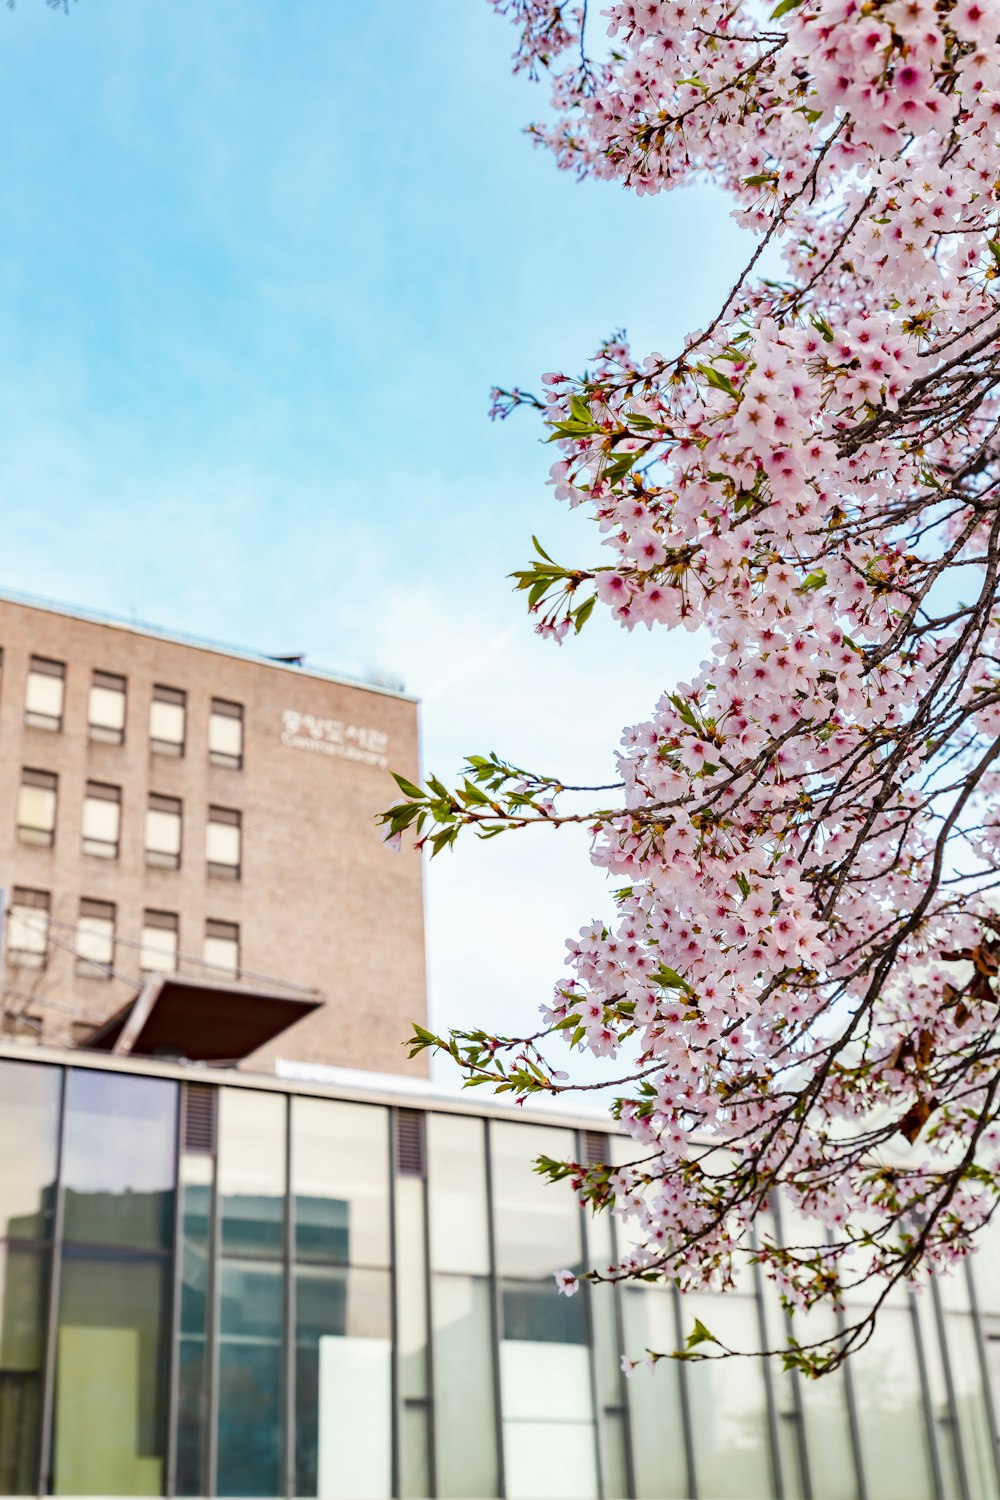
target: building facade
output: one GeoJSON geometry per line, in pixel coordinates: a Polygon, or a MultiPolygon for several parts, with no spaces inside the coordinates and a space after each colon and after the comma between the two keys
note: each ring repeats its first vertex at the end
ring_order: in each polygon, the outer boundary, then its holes
{"type": "Polygon", "coordinates": [[[1000,1255],[996,1244],[915,1298],[901,1294],[883,1310],[876,1337],[839,1374],[809,1383],[760,1361],[668,1362],[624,1380],[620,1355],[676,1347],[695,1317],[737,1348],[782,1341],[782,1318],[769,1286],[749,1275],[729,1294],[680,1299],[663,1287],[585,1288],[572,1300],[557,1296],[551,1273],[613,1258],[615,1226],[580,1213],[568,1187],[548,1188],[531,1168],[538,1153],[618,1160],[629,1143],[600,1132],[606,1122],[468,1105],[401,1083],[402,1092],[352,1089],[6,1044],[0,1054],[0,1358],[0,1492],[7,1494],[321,1497],[325,1500],[388,1500],[388,1496],[582,1500],[631,1496],[662,1500],[997,1500],[997,1448],[992,1386],[1000,1343],[1000,1255]]]}
{"type": "Polygon", "coordinates": [[[255,974],[323,993],[327,1004],[253,1061],[265,1066],[278,1055],[355,1067],[422,1072],[423,1059],[409,1064],[402,1046],[411,1022],[426,1019],[420,856],[386,851],[373,819],[396,795],[389,768],[412,778],[419,773],[417,704],[399,692],[345,681],[308,668],[50,607],[0,597],[0,881],[7,911],[2,1021],[5,1034],[48,1042],[77,1042],[132,998],[150,971],[201,973],[222,980],[255,974]]]}

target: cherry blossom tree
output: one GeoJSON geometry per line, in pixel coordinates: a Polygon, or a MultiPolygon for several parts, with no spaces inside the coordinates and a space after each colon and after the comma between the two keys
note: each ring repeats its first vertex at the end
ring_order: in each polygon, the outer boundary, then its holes
{"type": "MultiPolygon", "coordinates": [[[[563,168],[649,194],[707,179],[728,192],[754,251],[712,320],[671,354],[634,352],[621,334],[602,342],[586,374],[546,373],[537,393],[494,391],[494,415],[534,409],[555,445],[554,495],[597,522],[597,562],[564,566],[541,550],[516,579],[539,631],[560,641],[602,606],[623,626],[702,631],[707,660],[622,736],[615,787],[582,790],[493,757],[471,757],[457,785],[400,783],[404,799],[385,814],[386,835],[446,849],[464,829],[485,837],[540,824],[585,823],[595,860],[618,882],[615,915],[582,928],[534,1036],[418,1032],[414,1046],[445,1048],[475,1083],[527,1097],[594,1086],[572,1076],[572,1056],[586,1049],[616,1066],[617,1114],[635,1144],[630,1165],[541,1161],[541,1170],[625,1221],[631,1247],[620,1263],[588,1274],[722,1289],[754,1257],[794,1311],[842,1302],[866,1288],[866,1310],[823,1341],[798,1332],[781,1352],[787,1364],[822,1374],[865,1342],[893,1285],[919,1283],[968,1254],[999,1204],[1000,843],[1000,400],[1000,0],[782,0],[769,13],[743,0],[620,0],[603,12],[611,45],[594,38],[597,18],[556,0],[491,0],[517,27],[516,67],[549,82],[551,109],[531,132],[563,168]],[[773,1232],[776,1202],[795,1232],[773,1232]]],[[[680,1358],[735,1353],[698,1323],[680,1358]]]]}

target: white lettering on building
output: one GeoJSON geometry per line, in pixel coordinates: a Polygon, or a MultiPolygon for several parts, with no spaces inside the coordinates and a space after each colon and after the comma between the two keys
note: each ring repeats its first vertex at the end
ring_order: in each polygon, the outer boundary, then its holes
{"type": "Polygon", "coordinates": [[[285,710],[282,715],[282,743],[289,747],[341,758],[386,769],[388,765],[388,734],[372,728],[354,725],[292,710],[285,710]]]}

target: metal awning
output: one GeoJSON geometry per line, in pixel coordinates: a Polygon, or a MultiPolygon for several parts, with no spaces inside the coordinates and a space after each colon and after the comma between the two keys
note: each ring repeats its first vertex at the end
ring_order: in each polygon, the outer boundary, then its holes
{"type": "Polygon", "coordinates": [[[168,1057],[210,1063],[235,1063],[242,1060],[298,1021],[319,1009],[325,1001],[317,991],[274,988],[249,982],[227,983],[177,975],[151,974],[136,997],[77,1045],[83,1050],[99,1051],[123,1056],[168,1057]]]}

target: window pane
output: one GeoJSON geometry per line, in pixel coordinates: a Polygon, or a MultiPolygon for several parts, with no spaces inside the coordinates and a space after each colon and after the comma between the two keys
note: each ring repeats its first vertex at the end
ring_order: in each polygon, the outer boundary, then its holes
{"type": "Polygon", "coordinates": [[[0,1494],[35,1494],[38,1483],[38,1465],[50,1253],[16,1245],[0,1246],[0,1494]]]}
{"type": "Polygon", "coordinates": [[[490,1284],[487,1278],[438,1275],[432,1281],[432,1314],[434,1333],[434,1388],[437,1444],[436,1463],[438,1493],[442,1500],[463,1500],[466,1496],[489,1497],[498,1493],[498,1480],[495,1426],[492,1317],[490,1284]]]}
{"type": "Polygon", "coordinates": [[[82,912],[78,919],[76,935],[76,972],[81,975],[105,979],[110,978],[110,967],[113,963],[114,947],[114,916],[97,915],[91,912],[82,912]]]}
{"type": "Polygon", "coordinates": [[[123,734],[125,722],[125,708],[126,702],[124,690],[97,685],[93,685],[90,690],[88,710],[88,719],[90,727],[111,731],[117,739],[123,734]]]}
{"type": "Polygon", "coordinates": [[[154,699],[150,707],[150,736],[152,740],[166,744],[181,746],[184,740],[185,722],[185,708],[180,704],[164,702],[154,699]]]}
{"type": "Polygon", "coordinates": [[[223,1496],[273,1496],[282,1493],[281,1460],[283,1369],[282,1337],[284,1308],[284,1277],[281,1265],[264,1261],[226,1259],[222,1266],[220,1306],[218,1458],[218,1493],[223,1496]]]}
{"type": "Polygon", "coordinates": [[[146,919],[141,932],[140,969],[144,972],[174,973],[177,967],[178,941],[178,933],[176,925],[171,927],[160,921],[153,923],[146,919]]]}
{"type": "Polygon", "coordinates": [[[237,867],[240,862],[240,827],[209,821],[206,826],[206,857],[209,862],[237,867]]]}
{"type": "Polygon", "coordinates": [[[388,1112],[384,1108],[299,1096],[292,1101],[292,1186],[295,1197],[296,1255],[300,1258],[333,1262],[385,1266],[389,1264],[388,1112]]]}
{"type": "Polygon", "coordinates": [[[63,1174],[65,1189],[65,1231],[66,1239],[94,1244],[166,1249],[171,1245],[174,1198],[174,1169],[178,1089],[172,1081],[73,1069],[69,1072],[63,1174]]]}
{"type": "Polygon", "coordinates": [[[60,677],[30,671],[27,678],[26,707],[30,712],[58,718],[62,715],[64,682],[60,677]]]}
{"type": "Polygon", "coordinates": [[[17,815],[18,830],[24,840],[30,842],[51,843],[56,819],[56,791],[54,787],[32,785],[21,783],[18,792],[17,815]]]}
{"type": "Polygon", "coordinates": [[[540,1154],[572,1160],[576,1153],[573,1132],[562,1129],[498,1123],[491,1125],[494,1189],[496,1204],[497,1259],[500,1275],[521,1278],[546,1278],[562,1268],[579,1268],[581,1263],[581,1214],[573,1194],[567,1183],[551,1186],[534,1171],[534,1161],[540,1154]]]}
{"type": "Polygon", "coordinates": [[[47,1238],[51,1232],[57,1152],[60,1070],[39,1064],[2,1061],[0,1065],[0,1138],[7,1146],[0,1154],[0,1235],[12,1238],[47,1238]]]}
{"type": "Polygon", "coordinates": [[[168,1355],[167,1338],[167,1277],[163,1260],[85,1256],[68,1249],[63,1260],[58,1334],[54,1426],[54,1493],[154,1496],[163,1492],[168,1355]]]}
{"type": "Polygon", "coordinates": [[[435,1270],[485,1275],[489,1273],[489,1256],[483,1121],[467,1117],[429,1113],[427,1117],[428,1164],[428,1189],[430,1220],[431,1263],[435,1270]]]}
{"type": "Polygon", "coordinates": [[[270,1257],[282,1255],[285,1187],[285,1098],[280,1095],[235,1088],[220,1089],[218,1174],[221,1202],[223,1250],[227,1253],[270,1257]]]}
{"type": "MultiPolygon", "coordinates": [[[[724,1359],[690,1364],[686,1369],[691,1400],[695,1460],[699,1493],[717,1500],[766,1500],[773,1494],[764,1373],[759,1360],[724,1359]]],[[[685,1338],[697,1317],[729,1347],[751,1350],[761,1347],[756,1301],[730,1293],[724,1296],[685,1295],[681,1302],[681,1332],[685,1338]]],[[[675,1337],[668,1347],[677,1347],[675,1337]]]]}
{"type": "MultiPolygon", "coordinates": [[[[636,1495],[642,1500],[661,1500],[662,1496],[687,1495],[689,1491],[683,1432],[680,1382],[683,1377],[679,1364],[663,1359],[650,1371],[641,1367],[628,1382],[627,1394],[630,1408],[636,1495]]],[[[673,1302],[670,1292],[628,1285],[621,1291],[625,1350],[632,1359],[642,1359],[645,1349],[670,1350],[677,1346],[673,1302]]]]}
{"type": "Polygon", "coordinates": [[[332,1500],[387,1497],[390,1492],[391,1420],[391,1325],[389,1275],[387,1271],[299,1265],[296,1274],[296,1490],[299,1495],[328,1497],[332,1500]]]}
{"type": "Polygon", "coordinates": [[[208,935],[205,939],[203,951],[204,962],[207,967],[215,970],[226,977],[236,977],[239,969],[239,948],[237,939],[208,935]]]}
{"type": "Polygon", "coordinates": [[[7,946],[9,959],[14,964],[36,968],[44,967],[48,950],[49,926],[48,893],[29,892],[15,888],[13,901],[8,912],[7,935],[7,946]]]}
{"type": "MultiPolygon", "coordinates": [[[[885,1306],[879,1312],[877,1328],[869,1343],[851,1357],[850,1368],[856,1397],[867,1488],[881,1500],[928,1500],[934,1492],[910,1309],[885,1306]]],[[[848,1309],[848,1322],[855,1315],[848,1309]]]]}
{"type": "Polygon", "coordinates": [[[208,739],[210,758],[215,763],[238,768],[242,760],[243,738],[242,709],[241,705],[213,700],[209,721],[208,739]]]}
{"type": "Polygon", "coordinates": [[[428,1393],[427,1307],[424,1206],[424,1181],[416,1176],[401,1176],[396,1179],[395,1228],[396,1250],[397,1352],[399,1389],[402,1400],[426,1400],[428,1393]]]}
{"type": "Polygon", "coordinates": [[[179,855],[181,847],[181,818],[178,812],[157,810],[152,808],[147,811],[146,824],[146,846],[147,850],[175,856],[179,855]]]}
{"type": "Polygon", "coordinates": [[[214,1163],[210,1157],[184,1155],[180,1164],[181,1259],[178,1361],[178,1396],[176,1458],[176,1490],[179,1495],[194,1496],[207,1494],[207,1476],[203,1470],[208,1418],[207,1344],[209,1281],[209,1234],[214,1163]]]}
{"type": "Polygon", "coordinates": [[[117,856],[120,828],[120,791],[116,788],[102,788],[103,795],[94,794],[89,787],[83,803],[82,832],[84,853],[106,857],[117,856]]]}

